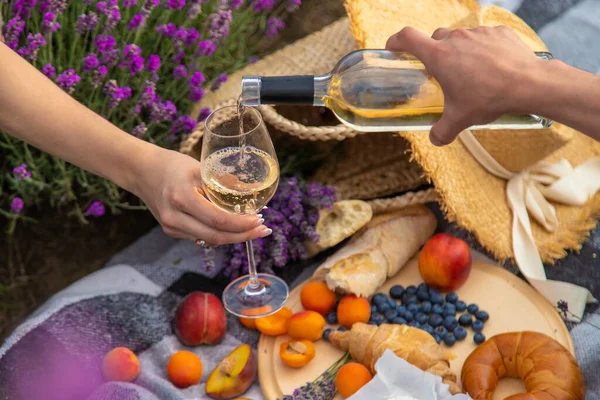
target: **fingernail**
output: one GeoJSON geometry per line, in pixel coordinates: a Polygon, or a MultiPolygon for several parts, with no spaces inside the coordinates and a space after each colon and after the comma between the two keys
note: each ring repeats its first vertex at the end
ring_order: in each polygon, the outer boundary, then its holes
{"type": "Polygon", "coordinates": [[[258,219],[255,223],[255,227],[257,227],[263,224],[266,221],[262,218],[258,219]]]}
{"type": "Polygon", "coordinates": [[[258,215],[257,213],[257,217],[259,218],[262,218],[263,216],[263,215],[259,213],[258,215]]]}
{"type": "Polygon", "coordinates": [[[264,209],[268,209],[267,205],[266,207],[265,205],[263,208],[264,211],[264,209]]]}
{"type": "Polygon", "coordinates": [[[261,231],[260,236],[261,237],[265,237],[271,235],[273,231],[271,230],[273,229],[267,228],[266,227],[261,231]]]}
{"type": "Polygon", "coordinates": [[[430,134],[429,138],[432,144],[437,147],[440,147],[444,145],[435,135],[432,135],[430,134]]]}

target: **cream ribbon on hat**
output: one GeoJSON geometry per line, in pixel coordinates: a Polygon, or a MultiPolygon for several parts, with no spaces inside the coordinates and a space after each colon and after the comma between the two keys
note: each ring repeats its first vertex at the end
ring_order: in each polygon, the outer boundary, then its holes
{"type": "Polygon", "coordinates": [[[552,232],[558,227],[559,223],[554,206],[547,199],[565,204],[576,206],[584,205],[600,188],[600,156],[574,168],[566,158],[556,163],[542,161],[520,172],[511,172],[498,163],[477,140],[473,134],[467,130],[458,135],[461,141],[474,157],[487,171],[496,176],[507,180],[507,201],[513,215],[512,238],[516,264],[529,283],[556,307],[559,301],[567,301],[570,313],[565,316],[572,321],[580,321],[583,316],[586,303],[597,301],[587,289],[570,283],[547,279],[543,264],[532,233],[529,214],[547,230],[552,232]]]}

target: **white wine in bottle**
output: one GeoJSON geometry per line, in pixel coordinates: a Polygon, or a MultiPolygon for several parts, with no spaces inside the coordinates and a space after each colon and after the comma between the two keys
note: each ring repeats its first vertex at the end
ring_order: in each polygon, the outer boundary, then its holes
{"type": "MultiPolygon", "coordinates": [[[[384,50],[358,50],[347,55],[339,61],[335,68],[326,75],[308,76],[278,76],[274,77],[244,76],[242,82],[241,105],[248,106],[289,104],[323,106],[330,109],[342,123],[358,131],[369,132],[427,131],[440,119],[443,112],[444,100],[443,92],[437,81],[429,75],[423,64],[412,55],[384,50]]],[[[472,129],[540,129],[549,127],[553,121],[537,115],[504,115],[492,123],[482,126],[473,126],[472,129]]],[[[540,51],[537,56],[544,59],[553,59],[552,54],[540,51]]]]}

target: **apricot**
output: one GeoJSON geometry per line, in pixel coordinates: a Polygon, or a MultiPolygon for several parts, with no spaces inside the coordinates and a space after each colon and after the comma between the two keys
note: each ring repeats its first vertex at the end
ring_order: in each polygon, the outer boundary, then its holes
{"type": "Polygon", "coordinates": [[[255,330],[256,328],[256,319],[254,318],[239,317],[239,319],[240,323],[248,329],[255,330]]]}
{"type": "Polygon", "coordinates": [[[317,312],[324,316],[335,309],[337,298],[334,292],[330,290],[326,283],[322,282],[309,282],[301,289],[301,303],[304,309],[317,312]]]}
{"type": "Polygon", "coordinates": [[[235,349],[217,365],[210,375],[206,383],[206,394],[211,397],[217,399],[229,399],[237,397],[246,392],[253,382],[256,376],[258,368],[256,356],[248,344],[242,344],[235,349]]]}
{"type": "Polygon", "coordinates": [[[265,317],[258,318],[255,323],[258,330],[263,334],[269,336],[278,336],[287,333],[288,329],[288,322],[293,314],[291,310],[286,307],[284,307],[275,313],[265,317]]]}
{"type": "Polygon", "coordinates": [[[167,374],[170,381],[178,388],[185,388],[197,384],[200,380],[202,376],[203,366],[199,357],[195,354],[189,351],[179,351],[172,355],[169,360],[167,366],[167,374]]]}
{"type": "Polygon", "coordinates": [[[306,340],[299,340],[297,341],[294,340],[285,342],[280,345],[280,357],[284,364],[293,368],[300,368],[306,365],[313,360],[316,354],[316,349],[312,341],[306,340]]]}
{"type": "Polygon", "coordinates": [[[337,390],[344,398],[348,398],[354,394],[371,380],[373,377],[368,368],[361,364],[354,362],[350,362],[341,367],[336,376],[335,385],[337,390]]]}
{"type": "Polygon", "coordinates": [[[215,345],[222,341],[227,329],[227,323],[225,311],[219,298],[210,293],[198,292],[192,292],[182,300],[176,309],[174,323],[175,332],[180,342],[187,346],[196,346],[204,344],[211,345],[215,345]]]}
{"type": "Polygon", "coordinates": [[[293,315],[288,322],[288,330],[287,332],[290,337],[297,340],[305,340],[316,341],[322,337],[324,327],[326,323],[325,318],[320,314],[314,311],[302,311],[293,315]]]}
{"type": "Polygon", "coordinates": [[[105,355],[102,364],[102,371],[104,376],[107,381],[111,381],[132,382],[139,374],[140,370],[140,366],[138,358],[130,349],[123,347],[118,347],[113,349],[105,355]]]}
{"type": "Polygon", "coordinates": [[[353,295],[347,295],[339,302],[337,310],[337,317],[339,324],[349,329],[350,329],[355,322],[367,323],[370,317],[371,309],[369,302],[367,299],[353,295]]]}

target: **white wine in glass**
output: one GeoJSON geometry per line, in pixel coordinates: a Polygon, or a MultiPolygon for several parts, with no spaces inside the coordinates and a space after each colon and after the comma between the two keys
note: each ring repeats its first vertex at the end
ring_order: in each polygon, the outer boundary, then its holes
{"type": "MultiPolygon", "coordinates": [[[[279,181],[279,166],[271,138],[259,112],[253,108],[244,109],[231,106],[216,110],[206,120],[202,148],[202,178],[205,192],[210,201],[220,208],[230,213],[240,215],[255,215],[266,206],[276,192],[279,181]]],[[[288,285],[281,279],[269,274],[258,274],[254,256],[252,241],[246,242],[248,255],[249,275],[243,276],[231,282],[223,292],[223,306],[232,314],[245,317],[256,318],[272,314],[283,307],[289,295],[288,285]]]]}

